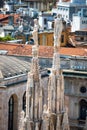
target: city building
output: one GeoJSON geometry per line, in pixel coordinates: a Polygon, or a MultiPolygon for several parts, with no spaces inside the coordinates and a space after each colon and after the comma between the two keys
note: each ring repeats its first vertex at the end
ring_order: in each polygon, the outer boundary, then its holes
{"type": "Polygon", "coordinates": [[[72,45],[74,47],[82,47],[86,49],[87,47],[87,28],[79,30],[78,30],[73,33],[71,33],[73,34],[69,36],[69,42],[68,43],[72,45]]]}
{"type": "Polygon", "coordinates": [[[28,7],[33,8],[35,8],[39,10],[40,11],[44,11],[45,9],[45,12],[48,8],[49,10],[49,2],[46,3],[42,1],[38,0],[24,0],[24,1],[28,7]]]}
{"type": "Polygon", "coordinates": [[[80,12],[79,10],[78,13],[74,14],[73,15],[72,24],[71,31],[73,32],[85,29],[86,27],[87,29],[87,8],[82,8],[80,12]]]}
{"type": "Polygon", "coordinates": [[[46,29],[51,30],[53,27],[54,17],[51,13],[47,12],[41,12],[39,15],[38,19],[39,25],[41,29],[42,30],[46,29]]]}
{"type": "MultiPolygon", "coordinates": [[[[0,86],[0,130],[14,130],[18,128],[18,120],[20,113],[25,107],[25,96],[26,88],[27,72],[28,72],[30,68],[30,64],[29,62],[25,62],[21,61],[14,57],[4,55],[0,55],[0,86]]],[[[6,54],[6,52],[4,51],[1,53],[6,54]]]]}
{"type": "MultiPolygon", "coordinates": [[[[20,118],[20,114],[23,109],[25,112],[26,104],[26,92],[27,78],[27,74],[30,70],[31,66],[30,62],[23,61],[11,56],[7,56],[6,53],[7,53],[6,51],[2,51],[0,55],[0,87],[0,130],[18,130],[19,122],[20,118]]],[[[47,79],[45,75],[47,75],[47,74],[46,70],[43,70],[42,74],[41,74],[43,78],[42,77],[42,81],[46,83],[47,81],[47,79]]],[[[40,71],[42,71],[41,69],[40,71]]]]}
{"type": "MultiPolygon", "coordinates": [[[[61,93],[60,99],[61,105],[59,105],[61,115],[63,115],[61,108],[65,108],[65,105],[66,105],[68,109],[69,121],[71,130],[82,130],[87,128],[86,124],[87,108],[87,100],[86,102],[87,96],[87,86],[86,88],[87,80],[87,49],[85,48],[63,48],[63,47],[59,49],[55,47],[54,46],[55,50],[52,46],[40,46],[40,47],[23,44],[18,44],[0,43],[0,52],[1,56],[0,61],[0,94],[1,92],[0,99],[0,129],[3,130],[13,130],[18,129],[16,130],[23,128],[26,121],[25,119],[27,118],[27,121],[29,121],[27,117],[24,114],[23,110],[25,111],[26,108],[27,115],[31,116],[31,118],[35,111],[35,115],[33,118],[37,120],[30,120],[31,122],[27,122],[27,124],[31,124],[30,128],[32,129],[32,121],[34,122],[35,126],[34,128],[36,129],[40,128],[39,121],[41,121],[41,116],[40,112],[43,112],[43,118],[44,126],[50,125],[48,126],[53,129],[53,128],[56,130],[54,123],[56,122],[55,117],[56,109],[54,113],[54,109],[59,107],[54,107],[55,105],[49,105],[52,104],[51,100],[55,104],[55,92],[52,86],[57,87],[53,79],[52,81],[52,78],[56,78],[56,82],[60,84],[58,88],[64,87],[62,92],[61,90],[57,91],[61,93]],[[33,87],[32,81],[35,81],[36,88],[39,86],[41,91],[35,90],[37,93],[41,92],[39,96],[35,93],[36,98],[34,98],[35,100],[35,106],[32,112],[32,98],[30,98],[30,105],[27,99],[27,106],[31,106],[30,113],[28,107],[27,107],[25,108],[25,100],[29,95],[29,91],[33,98],[34,94],[32,92],[32,85],[33,87]],[[44,93],[44,97],[43,102],[48,104],[47,105],[51,110],[51,114],[49,108],[48,110],[45,104],[43,111],[41,108],[42,95],[44,93]],[[39,70],[39,67],[38,56],[40,60],[41,67],[45,67],[48,69],[43,70],[39,70]],[[31,59],[32,58],[31,66],[31,68],[29,62],[31,59]],[[64,106],[63,101],[65,97],[65,104],[64,106]],[[38,97],[39,99],[39,106],[37,105],[38,103],[38,97]],[[52,70],[50,75],[49,77],[50,70],[52,70]],[[48,96],[50,98],[47,100],[48,96]],[[28,82],[27,79],[27,75],[28,77],[28,82]],[[63,79],[63,75],[64,77],[64,82],[63,79]],[[28,91],[29,86],[30,90],[28,91]],[[42,92],[42,87],[43,89],[43,93],[42,92]],[[39,49],[39,53],[37,53],[38,51],[39,49]],[[32,57],[32,53],[33,55],[33,59],[32,57]],[[58,56],[56,59],[56,55],[58,56]],[[60,59],[59,57],[61,57],[61,61],[60,59]],[[53,57],[53,61],[52,63],[52,59],[53,57]],[[57,78],[57,74],[59,74],[58,76],[57,78]],[[48,86],[48,82],[49,80],[49,84],[48,86]],[[19,127],[17,126],[21,126],[21,128],[19,127]],[[59,79],[60,76],[60,81],[59,79]],[[51,90],[50,88],[51,85],[51,90]],[[27,97],[24,96],[26,95],[27,97]],[[38,115],[39,112],[39,117],[38,115]]],[[[65,129],[68,129],[69,123],[68,125],[67,114],[64,110],[65,116],[66,114],[64,121],[63,119],[61,125],[57,126],[57,128],[61,126],[65,129]]],[[[35,41],[35,43],[37,43],[37,37],[35,41]]],[[[57,94],[56,94],[57,97],[59,95],[57,94]]],[[[58,119],[56,120],[59,121],[58,119]]],[[[58,125],[59,123],[57,122],[58,125]]]]}
{"type": "Polygon", "coordinates": [[[87,1],[85,0],[72,0],[68,2],[62,2],[62,0],[60,0],[57,4],[57,9],[58,7],[57,14],[63,16],[61,17],[65,19],[63,20],[69,21],[67,22],[72,21],[72,17],[74,13],[76,13],[82,9],[80,8],[87,8],[87,1]]]}

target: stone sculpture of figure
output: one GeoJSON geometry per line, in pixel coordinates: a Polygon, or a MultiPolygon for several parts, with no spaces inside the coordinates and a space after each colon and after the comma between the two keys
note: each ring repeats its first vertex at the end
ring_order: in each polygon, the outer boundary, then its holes
{"type": "Polygon", "coordinates": [[[45,103],[43,113],[47,113],[47,107],[45,103]]]}
{"type": "Polygon", "coordinates": [[[56,20],[55,18],[54,29],[54,46],[60,46],[60,40],[63,27],[62,20],[59,16],[56,20]]]}
{"type": "Polygon", "coordinates": [[[25,112],[23,111],[22,110],[21,115],[19,125],[19,130],[25,130],[25,122],[26,124],[25,112]]]}
{"type": "Polygon", "coordinates": [[[38,46],[38,28],[39,28],[37,19],[34,19],[34,29],[32,35],[33,33],[33,39],[35,44],[38,46]]]}

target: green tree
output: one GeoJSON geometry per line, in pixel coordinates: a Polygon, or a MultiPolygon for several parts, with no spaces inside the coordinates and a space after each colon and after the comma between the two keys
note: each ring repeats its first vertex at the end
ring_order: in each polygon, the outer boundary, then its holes
{"type": "Polygon", "coordinates": [[[14,40],[14,38],[13,38],[9,35],[8,35],[4,37],[0,37],[0,41],[7,41],[14,40]]]}

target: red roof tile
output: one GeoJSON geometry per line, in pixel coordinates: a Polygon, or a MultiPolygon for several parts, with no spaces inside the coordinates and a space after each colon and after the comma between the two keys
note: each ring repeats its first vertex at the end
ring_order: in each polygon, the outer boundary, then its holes
{"type": "MultiPolygon", "coordinates": [[[[31,56],[32,54],[32,45],[18,44],[12,44],[0,43],[0,50],[7,50],[8,51],[8,55],[12,55],[25,56],[31,56]]],[[[68,55],[73,56],[71,55],[78,56],[87,56],[87,49],[81,48],[69,48],[61,47],[60,50],[60,54],[64,55],[68,55]]],[[[51,46],[39,46],[39,57],[43,57],[50,58],[53,56],[53,47],[51,46]]]]}
{"type": "MultiPolygon", "coordinates": [[[[0,14],[0,20],[3,20],[2,23],[8,24],[8,17],[11,15],[4,14],[0,14]]],[[[16,23],[16,19],[18,19],[20,15],[19,14],[15,14],[13,15],[14,17],[14,25],[16,23]]]]}
{"type": "Polygon", "coordinates": [[[2,19],[8,17],[10,15],[4,14],[0,14],[0,19],[2,19]]]}

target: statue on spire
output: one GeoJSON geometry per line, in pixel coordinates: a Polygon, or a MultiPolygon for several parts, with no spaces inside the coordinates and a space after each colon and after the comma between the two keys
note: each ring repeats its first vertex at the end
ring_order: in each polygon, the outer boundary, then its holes
{"type": "Polygon", "coordinates": [[[37,19],[34,19],[34,29],[32,35],[33,33],[33,36],[34,44],[38,46],[38,31],[39,27],[37,19]]]}
{"type": "Polygon", "coordinates": [[[62,20],[59,15],[55,20],[54,23],[54,51],[58,51],[58,49],[60,46],[61,32],[62,34],[63,26],[62,20]]]}

